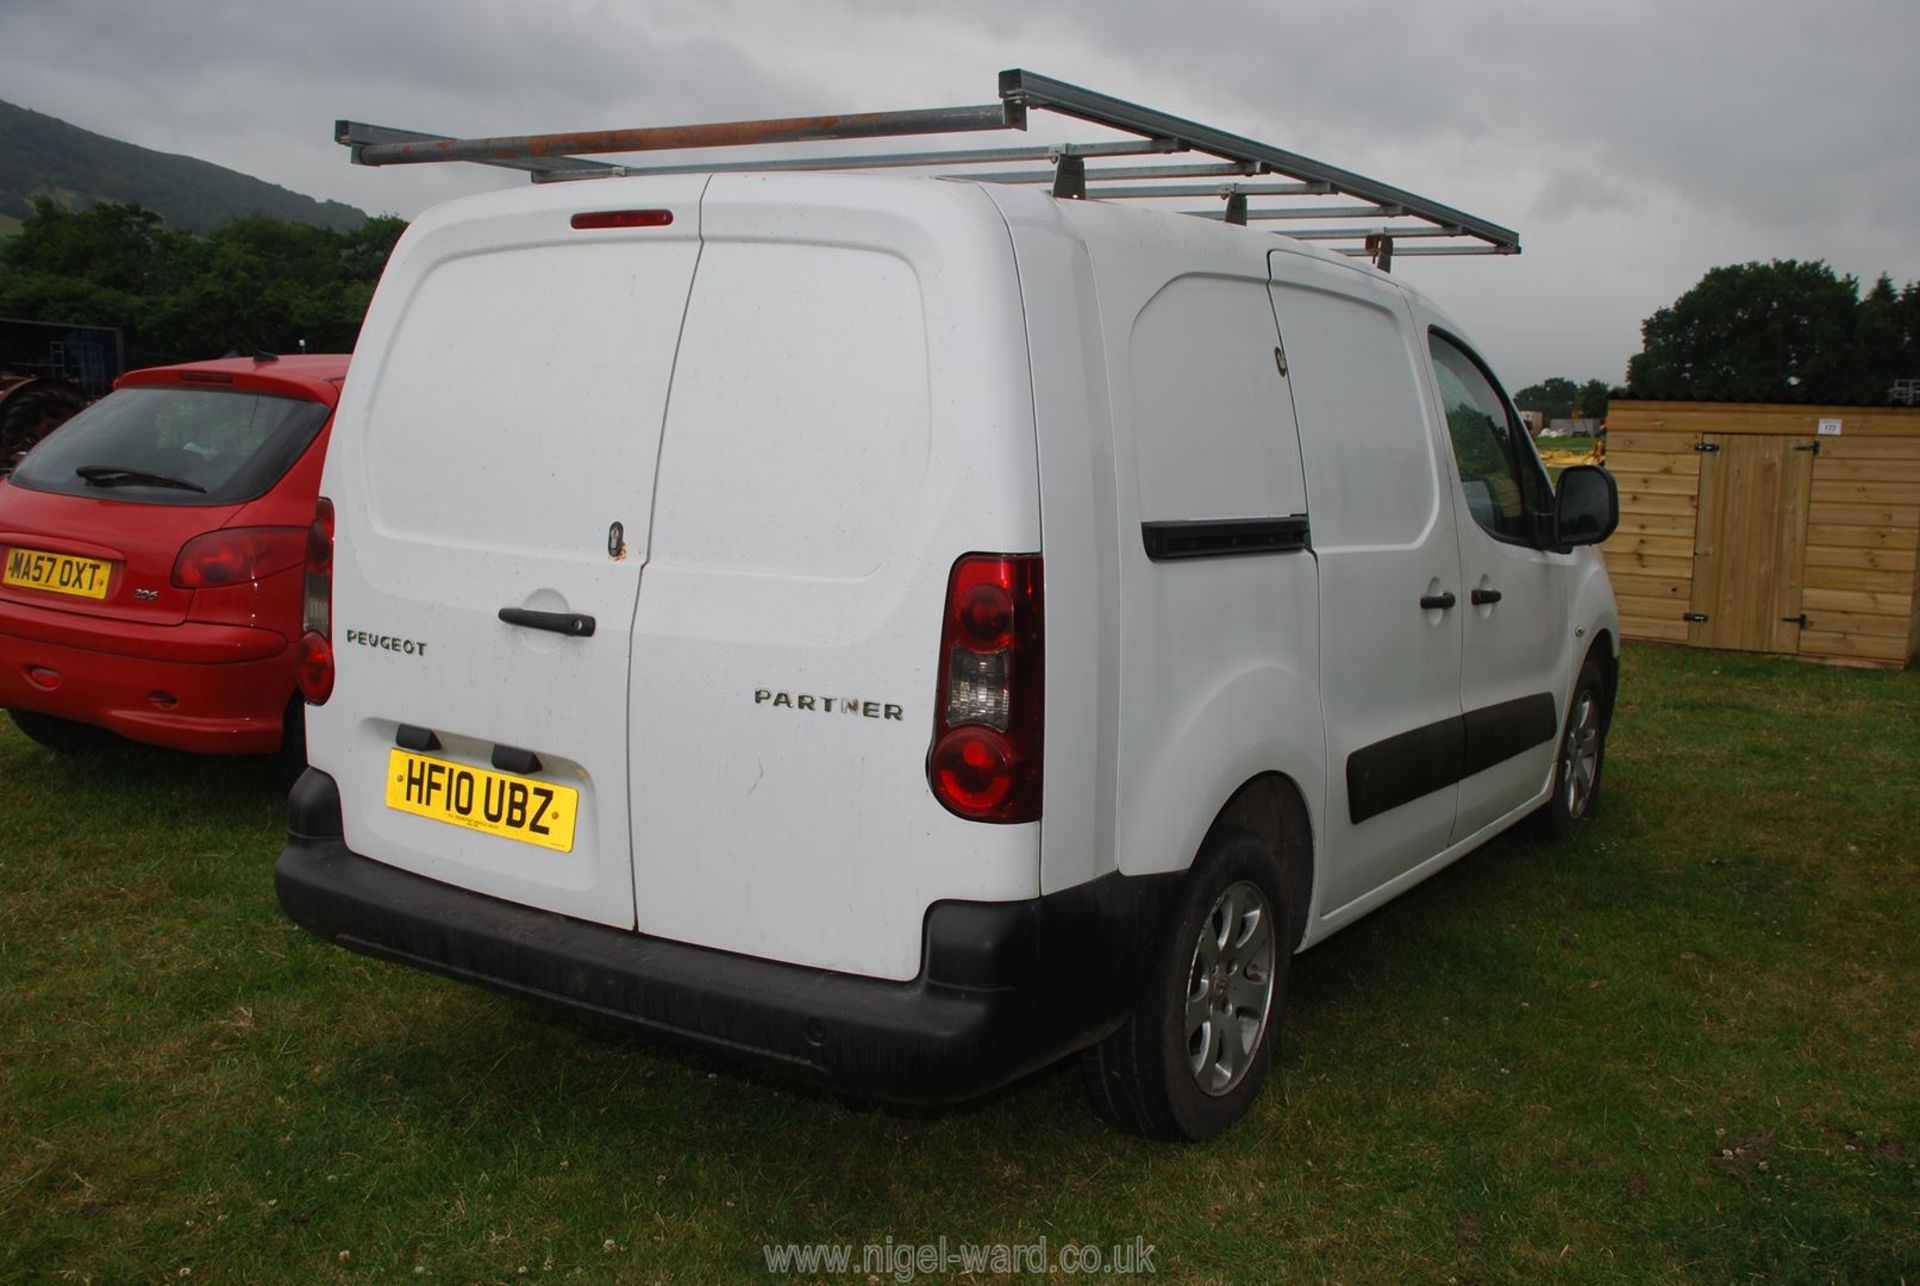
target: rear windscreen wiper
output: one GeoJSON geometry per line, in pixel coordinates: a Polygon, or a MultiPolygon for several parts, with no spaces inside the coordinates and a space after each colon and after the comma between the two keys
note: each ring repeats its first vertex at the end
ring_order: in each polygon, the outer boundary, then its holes
{"type": "Polygon", "coordinates": [[[90,465],[77,468],[74,473],[92,486],[107,487],[126,485],[160,486],[205,494],[206,488],[191,481],[138,469],[101,465],[90,465]]]}

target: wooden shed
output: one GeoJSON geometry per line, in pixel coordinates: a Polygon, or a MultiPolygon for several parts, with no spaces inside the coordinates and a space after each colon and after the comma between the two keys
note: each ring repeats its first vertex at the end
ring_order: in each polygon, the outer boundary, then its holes
{"type": "Polygon", "coordinates": [[[1844,664],[1900,667],[1920,648],[1920,409],[1616,400],[1610,404],[1606,462],[1620,486],[1621,523],[1604,550],[1627,637],[1713,648],[1798,655],[1844,664]]]}

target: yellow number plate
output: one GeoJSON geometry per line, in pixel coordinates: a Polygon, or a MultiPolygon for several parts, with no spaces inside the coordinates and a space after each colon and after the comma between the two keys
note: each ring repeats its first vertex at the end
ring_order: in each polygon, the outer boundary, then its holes
{"type": "Polygon", "coordinates": [[[103,600],[107,595],[111,565],[104,561],[17,547],[8,550],[4,574],[5,584],[103,600]]]}
{"type": "Polygon", "coordinates": [[[443,761],[396,749],[390,751],[386,803],[389,808],[485,833],[566,853],[572,850],[578,806],[578,792],[575,788],[443,761]]]}

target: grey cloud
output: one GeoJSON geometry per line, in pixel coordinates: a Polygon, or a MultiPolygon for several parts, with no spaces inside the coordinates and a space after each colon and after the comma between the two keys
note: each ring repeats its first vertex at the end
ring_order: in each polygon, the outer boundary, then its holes
{"type": "Polygon", "coordinates": [[[966,6],[874,0],[820,0],[805,7],[754,0],[416,4],[347,0],[318,5],[208,0],[0,0],[0,96],[148,146],[191,153],[315,194],[409,214],[445,196],[520,180],[458,166],[375,172],[351,168],[327,132],[336,115],[466,134],[526,132],[986,100],[999,67],[1019,64],[1274,141],[1422,192],[1521,230],[1528,252],[1516,261],[1406,261],[1401,271],[1460,314],[1514,384],[1556,373],[1615,376],[1638,341],[1638,322],[1716,263],[1777,254],[1826,258],[1844,271],[1920,278],[1913,210],[1920,207],[1920,84],[1907,65],[1920,40],[1920,8],[1912,0],[1608,1],[1468,0],[1446,5],[1354,0],[1339,5],[1206,0],[1176,6],[1147,0],[971,0],[966,6]]]}

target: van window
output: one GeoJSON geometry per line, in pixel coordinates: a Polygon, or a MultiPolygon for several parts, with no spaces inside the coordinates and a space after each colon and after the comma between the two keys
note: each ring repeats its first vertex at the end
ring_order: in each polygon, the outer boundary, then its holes
{"type": "Polygon", "coordinates": [[[1394,314],[1386,308],[1324,291],[1274,284],[1273,299],[1286,351],[1310,494],[1313,538],[1316,549],[1417,545],[1432,522],[1440,497],[1434,441],[1423,409],[1418,350],[1408,344],[1394,314]]]}
{"type": "Polygon", "coordinates": [[[1274,358],[1277,336],[1265,281],[1194,275],[1175,279],[1159,291],[1136,318],[1130,347],[1135,445],[1143,521],[1284,516],[1306,512],[1305,487],[1287,392],[1274,358]]]}
{"type": "Polygon", "coordinates": [[[1523,462],[1520,426],[1508,411],[1505,400],[1474,359],[1438,332],[1429,335],[1433,362],[1468,509],[1480,527],[1503,540],[1526,543],[1530,535],[1527,518],[1528,462],[1523,462]]]}

